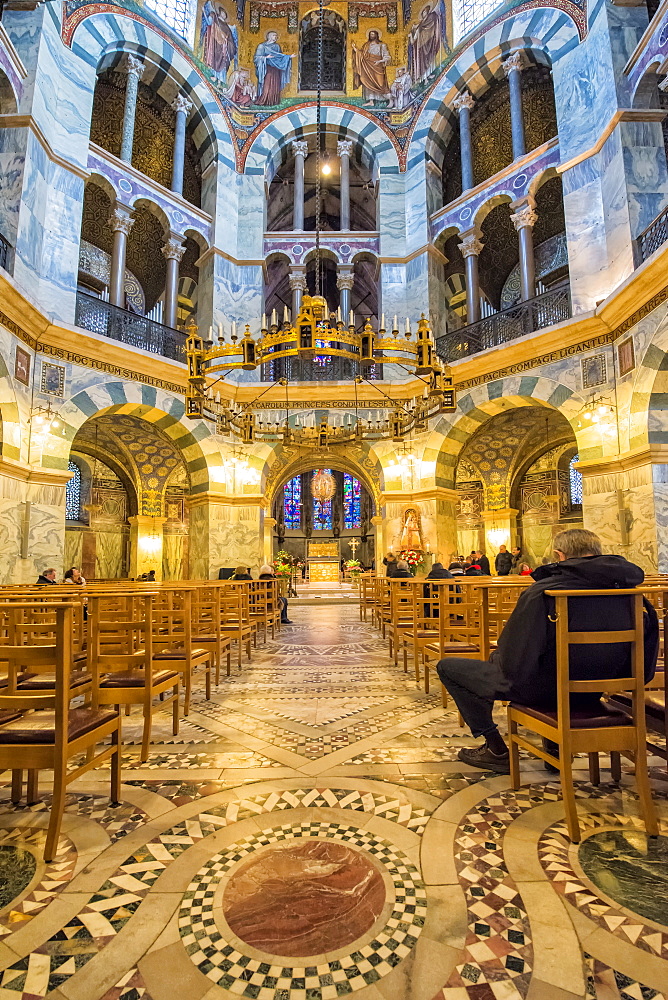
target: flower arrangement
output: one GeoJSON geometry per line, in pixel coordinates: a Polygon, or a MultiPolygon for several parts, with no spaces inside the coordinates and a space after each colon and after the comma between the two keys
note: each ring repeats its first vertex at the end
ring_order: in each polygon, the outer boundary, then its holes
{"type": "Polygon", "coordinates": [[[290,577],[292,573],[293,563],[293,557],[285,550],[279,550],[273,562],[274,571],[277,577],[290,577]]]}
{"type": "Polygon", "coordinates": [[[408,564],[408,568],[412,575],[415,575],[417,571],[424,563],[424,558],[423,554],[420,550],[412,549],[403,549],[399,554],[398,559],[403,560],[408,564]]]}
{"type": "Polygon", "coordinates": [[[345,562],[345,568],[349,571],[351,575],[357,575],[362,571],[362,567],[360,561],[354,558],[351,558],[345,562]]]}

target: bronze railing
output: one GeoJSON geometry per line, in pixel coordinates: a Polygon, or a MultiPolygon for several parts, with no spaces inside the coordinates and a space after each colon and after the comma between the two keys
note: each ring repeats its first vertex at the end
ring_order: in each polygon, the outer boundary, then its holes
{"type": "Polygon", "coordinates": [[[75,324],[84,329],[134,347],[142,351],[185,363],[185,336],[182,332],[127,310],[115,306],[108,302],[82,292],[77,292],[75,324]]]}

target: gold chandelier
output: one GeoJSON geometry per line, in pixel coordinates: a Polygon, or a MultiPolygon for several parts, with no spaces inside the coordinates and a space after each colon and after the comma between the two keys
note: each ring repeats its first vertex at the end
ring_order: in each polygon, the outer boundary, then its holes
{"type": "MultiPolygon", "coordinates": [[[[194,325],[188,327],[186,346],[188,377],[186,396],[186,415],[192,419],[214,419],[218,434],[235,436],[245,443],[260,441],[322,447],[391,438],[397,442],[414,431],[425,430],[430,420],[442,413],[456,410],[456,401],[451,376],[438,357],[427,320],[422,315],[414,337],[407,319],[403,338],[397,329],[386,331],[383,323],[376,334],[368,318],[361,332],[356,331],[353,322],[346,328],[340,318],[330,324],[325,298],[305,295],[295,325],[277,323],[275,313],[269,326],[264,319],[259,340],[253,339],[248,324],[241,340],[233,327],[229,343],[220,335],[216,346],[205,342],[194,325]],[[264,423],[257,419],[249,404],[241,406],[220,398],[209,381],[211,376],[223,377],[225,372],[236,369],[253,370],[264,363],[290,357],[312,360],[316,356],[341,357],[358,363],[363,371],[376,364],[395,363],[418,377],[425,384],[421,395],[408,402],[393,401],[376,382],[369,382],[384,399],[376,408],[366,400],[362,409],[377,411],[376,419],[356,417],[341,425],[331,427],[325,417],[316,427],[303,425],[297,419],[264,423]]],[[[369,380],[359,374],[355,379],[355,386],[369,380]]],[[[288,386],[288,379],[282,378],[273,384],[288,386]]]]}

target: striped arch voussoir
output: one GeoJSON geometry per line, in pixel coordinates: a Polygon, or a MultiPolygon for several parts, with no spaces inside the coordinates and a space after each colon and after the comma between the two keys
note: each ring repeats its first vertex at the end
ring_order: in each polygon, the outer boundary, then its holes
{"type": "Polygon", "coordinates": [[[570,422],[576,434],[575,419],[585,400],[578,393],[563,384],[541,376],[510,376],[460,392],[458,399],[458,410],[451,418],[443,418],[432,432],[426,446],[432,452],[437,452],[436,485],[454,489],[456,467],[460,452],[472,435],[487,421],[497,414],[515,409],[540,406],[550,409],[557,409],[570,422]]]}
{"type": "Polygon", "coordinates": [[[210,487],[209,458],[213,466],[219,463],[219,450],[206,424],[202,421],[185,421],[184,404],[181,398],[150,386],[113,382],[94,386],[78,393],[67,401],[58,413],[59,427],[51,433],[43,454],[44,467],[66,470],[71,445],[78,430],[87,420],[99,415],[116,413],[136,416],[161,431],[171,440],[181,453],[190,478],[192,493],[206,492],[210,487]]]}

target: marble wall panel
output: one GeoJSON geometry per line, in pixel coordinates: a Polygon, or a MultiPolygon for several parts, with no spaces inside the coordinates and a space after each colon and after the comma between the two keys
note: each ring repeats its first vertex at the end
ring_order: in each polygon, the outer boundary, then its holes
{"type": "Polygon", "coordinates": [[[118,579],[126,577],[127,573],[124,563],[124,555],[125,535],[117,531],[106,531],[96,530],[95,535],[95,579],[118,579]]]}
{"type": "Polygon", "coordinates": [[[7,128],[0,130],[0,232],[11,244],[15,246],[19,220],[25,162],[25,155],[28,138],[28,129],[7,128]]]}
{"type": "Polygon", "coordinates": [[[186,553],[187,536],[179,533],[164,533],[163,538],[163,567],[162,574],[163,580],[178,580],[183,579],[187,576],[186,553]]]}
{"type": "Polygon", "coordinates": [[[59,575],[63,573],[65,527],[64,490],[55,487],[29,486],[20,481],[0,476],[0,584],[20,584],[33,583],[44,568],[55,567],[59,575]],[[30,517],[27,530],[27,556],[22,558],[22,541],[25,529],[26,501],[30,502],[30,517]]]}
{"type": "Polygon", "coordinates": [[[63,564],[65,571],[73,566],[81,567],[82,563],[83,540],[84,534],[80,529],[66,528],[65,532],[63,564]]]}
{"type": "Polygon", "coordinates": [[[407,174],[382,171],[379,177],[377,211],[377,227],[380,234],[380,251],[382,256],[400,256],[405,253],[406,239],[406,202],[405,191],[407,179],[407,174]]]}
{"type": "Polygon", "coordinates": [[[425,194],[426,188],[426,162],[424,154],[414,161],[404,175],[405,179],[405,205],[406,253],[409,254],[429,243],[429,227],[425,194]]]}
{"type": "Polygon", "coordinates": [[[668,200],[668,173],[661,124],[653,122],[623,122],[620,126],[620,133],[623,146],[624,169],[632,235],[635,239],[658,215],[668,200]]]}
{"type": "Polygon", "coordinates": [[[220,567],[248,566],[255,577],[264,561],[263,538],[260,508],[211,503],[194,506],[190,512],[190,535],[189,546],[190,576],[195,579],[216,579],[220,567]]]}

